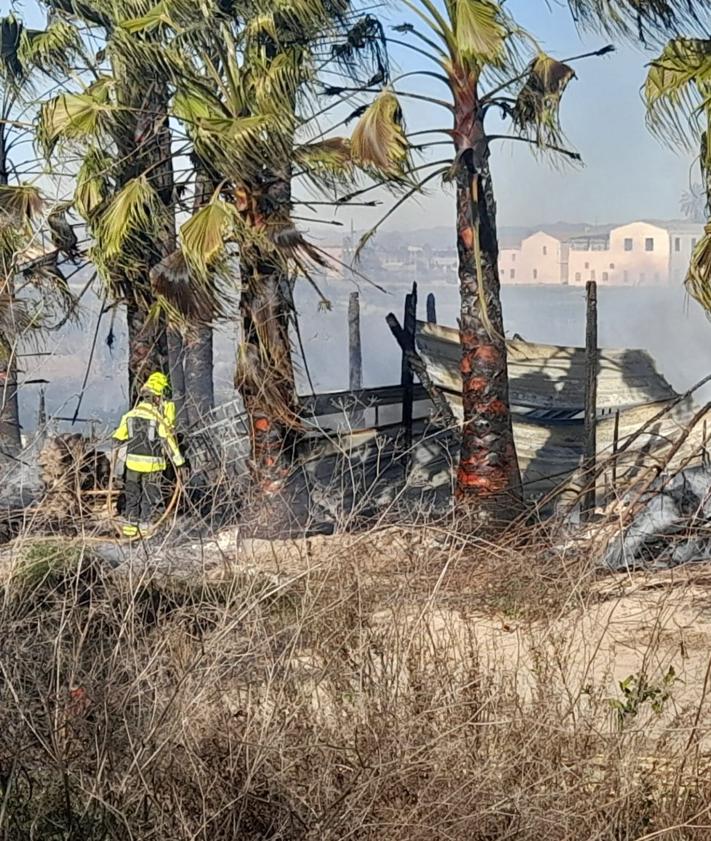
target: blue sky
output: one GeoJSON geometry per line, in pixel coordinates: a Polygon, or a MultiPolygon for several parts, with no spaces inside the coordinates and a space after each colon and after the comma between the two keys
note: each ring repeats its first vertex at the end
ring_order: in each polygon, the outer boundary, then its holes
{"type": "MultiPolygon", "coordinates": [[[[575,66],[579,77],[568,87],[562,110],[563,122],[570,145],[583,155],[584,167],[554,166],[549,160],[537,158],[522,144],[496,142],[492,159],[500,224],[532,226],[560,221],[601,223],[625,221],[638,218],[670,218],[679,217],[679,198],[690,182],[699,180],[697,163],[686,150],[673,151],[647,130],[640,90],[645,78],[645,66],[656,53],[619,43],[617,52],[603,59],[588,59],[575,66]]],[[[608,40],[603,36],[579,34],[563,0],[508,0],[506,10],[552,54],[561,58],[604,45],[608,40]]],[[[399,230],[450,224],[454,217],[453,196],[434,181],[434,185],[425,196],[402,207],[386,225],[386,229],[399,230]]],[[[450,124],[446,112],[403,99],[409,130],[450,124]]],[[[371,226],[378,218],[380,211],[343,210],[337,216],[348,226],[352,217],[358,229],[371,226]]],[[[409,51],[395,49],[393,57],[402,72],[424,66],[409,51]]],[[[383,10],[391,23],[415,19],[395,0],[383,10]]],[[[43,17],[32,0],[23,0],[18,9],[32,24],[41,25],[43,17]]],[[[403,87],[443,95],[436,82],[411,79],[404,80],[403,87]]],[[[319,231],[319,238],[331,239],[331,231],[319,231]]],[[[446,147],[440,147],[438,157],[449,153],[446,147]]]]}

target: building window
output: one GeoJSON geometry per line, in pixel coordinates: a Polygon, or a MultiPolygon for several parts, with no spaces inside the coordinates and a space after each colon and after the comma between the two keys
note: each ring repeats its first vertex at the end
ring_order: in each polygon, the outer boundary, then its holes
{"type": "Polygon", "coordinates": [[[587,271],[590,267],[590,266],[589,262],[586,262],[584,265],[584,267],[587,271]]]}
{"type": "Polygon", "coordinates": [[[514,252],[511,256],[511,261],[514,262],[516,261],[516,255],[514,252]]]}
{"type": "Polygon", "coordinates": [[[623,279],[624,283],[628,283],[629,281],[629,273],[626,269],[623,273],[623,279]]]}
{"type": "Polygon", "coordinates": [[[676,252],[680,252],[681,250],[681,241],[680,237],[676,237],[675,239],[675,243],[674,247],[676,252]]]}
{"type": "Polygon", "coordinates": [[[608,282],[609,278],[609,276],[608,272],[603,272],[602,275],[602,281],[603,283],[608,282]]]}
{"type": "Polygon", "coordinates": [[[515,279],[515,277],[516,273],[514,269],[511,269],[510,272],[510,279],[515,279]]]}
{"type": "Polygon", "coordinates": [[[576,282],[580,282],[581,280],[581,274],[580,272],[576,272],[575,275],[575,280],[576,282]]]}
{"type": "Polygon", "coordinates": [[[646,238],[645,241],[645,251],[648,252],[653,252],[654,250],[654,239],[652,238],[646,238]]]}
{"type": "Polygon", "coordinates": [[[631,238],[625,238],[624,241],[624,250],[627,252],[631,252],[633,249],[633,239],[631,238]]]}
{"type": "Polygon", "coordinates": [[[545,257],[548,253],[547,245],[546,247],[545,244],[542,248],[542,252],[545,257]]]}
{"type": "Polygon", "coordinates": [[[609,266],[610,270],[614,270],[615,269],[615,265],[614,263],[610,263],[609,266]]]}
{"type": "Polygon", "coordinates": [[[535,281],[538,277],[538,271],[537,269],[533,269],[533,278],[535,281]]]}

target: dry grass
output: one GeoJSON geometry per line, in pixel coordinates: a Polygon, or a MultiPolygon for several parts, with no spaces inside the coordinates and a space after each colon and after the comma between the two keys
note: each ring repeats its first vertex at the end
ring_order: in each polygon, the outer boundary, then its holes
{"type": "Polygon", "coordinates": [[[0,838],[44,841],[299,839],[590,841],[701,841],[711,836],[711,778],[708,774],[709,715],[704,678],[709,638],[699,620],[707,610],[704,587],[691,581],[598,580],[587,560],[531,543],[499,547],[474,545],[431,530],[389,530],[364,535],[241,548],[210,571],[182,578],[167,577],[137,563],[113,571],[79,543],[49,541],[22,546],[2,587],[0,611],[0,838]],[[680,653],[676,632],[681,632],[687,651],[680,653]],[[696,603],[695,619],[683,611],[696,603]]]}

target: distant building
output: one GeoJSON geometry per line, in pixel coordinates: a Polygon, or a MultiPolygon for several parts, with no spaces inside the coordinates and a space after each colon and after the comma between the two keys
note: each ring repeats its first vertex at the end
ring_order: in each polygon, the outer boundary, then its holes
{"type": "Polygon", "coordinates": [[[506,284],[549,284],[582,285],[592,280],[604,285],[661,286],[680,283],[685,277],[692,252],[703,232],[701,225],[682,222],[638,221],[606,230],[592,230],[559,237],[545,231],[540,231],[522,240],[520,247],[502,249],[499,258],[500,281],[506,284]]]}

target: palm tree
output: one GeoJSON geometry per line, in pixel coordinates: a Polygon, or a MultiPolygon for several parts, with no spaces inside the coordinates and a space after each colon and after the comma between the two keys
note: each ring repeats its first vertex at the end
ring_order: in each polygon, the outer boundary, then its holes
{"type": "Polygon", "coordinates": [[[68,301],[68,290],[63,276],[58,267],[59,249],[44,255],[34,244],[45,205],[37,188],[23,181],[23,176],[11,159],[13,150],[26,139],[31,127],[27,115],[31,114],[35,79],[43,76],[45,81],[68,71],[70,59],[76,54],[78,44],[73,30],[61,21],[55,21],[44,31],[27,29],[19,18],[9,15],[0,19],[0,41],[2,48],[0,59],[0,452],[15,456],[21,445],[17,372],[17,355],[18,343],[26,329],[43,323],[36,311],[30,318],[27,308],[18,298],[17,284],[41,286],[51,302],[56,292],[68,301]]]}
{"type": "Polygon", "coordinates": [[[38,138],[48,159],[60,153],[70,166],[78,150],[79,154],[73,204],[84,220],[92,242],[90,257],[114,304],[125,304],[129,341],[129,386],[132,393],[150,370],[170,368],[174,385],[180,388],[183,382],[181,348],[167,328],[165,314],[157,305],[150,278],[151,270],[175,249],[175,208],[176,190],[173,171],[174,150],[167,109],[168,89],[159,33],[148,33],[142,50],[133,49],[133,37],[122,28],[129,14],[141,6],[71,0],[47,0],[48,6],[104,44],[100,67],[81,77],[88,81],[76,91],[66,92],[43,103],[38,124],[38,138]]]}
{"type": "MultiPolygon", "coordinates": [[[[237,16],[228,6],[198,8],[192,21],[183,5],[161,4],[159,13],[164,30],[173,29],[172,55],[174,95],[170,113],[183,124],[192,144],[191,154],[203,186],[194,214],[180,227],[179,252],[167,260],[186,269],[194,292],[206,292],[225,282],[239,263],[242,341],[239,349],[236,382],[250,418],[254,473],[264,490],[279,487],[288,459],[290,434],[300,428],[289,329],[294,317],[293,286],[297,273],[313,281],[312,268],[325,262],[324,255],[304,238],[293,219],[294,185],[308,181],[310,188],[334,197],[335,183],[352,185],[358,163],[346,138],[315,139],[308,130],[315,107],[312,100],[323,66],[342,58],[350,70],[361,65],[357,57],[360,50],[371,53],[381,78],[385,75],[384,57],[378,50],[379,27],[373,18],[350,18],[347,4],[312,2],[281,8],[266,4],[243,8],[237,16]]],[[[149,14],[126,25],[137,34],[155,26],[155,17],[149,14]]]]}
{"type": "MultiPolygon", "coordinates": [[[[652,63],[646,80],[645,91],[649,121],[652,129],[677,148],[698,149],[705,196],[704,209],[711,218],[711,40],[707,39],[676,38],[668,42],[661,53],[652,63]]],[[[711,219],[709,218],[704,235],[694,251],[685,283],[687,290],[707,311],[711,313],[711,219]]]]}
{"type": "MultiPolygon", "coordinates": [[[[464,416],[456,495],[462,508],[475,511],[485,519],[510,520],[521,508],[521,484],[512,429],[498,263],[496,211],[489,161],[492,141],[501,137],[487,134],[484,118],[492,108],[510,117],[514,131],[508,138],[532,144],[535,148],[559,153],[577,160],[577,155],[563,148],[558,114],[561,97],[574,74],[572,67],[543,53],[504,11],[503,5],[489,0],[446,0],[442,8],[431,0],[405,0],[424,25],[424,32],[407,23],[395,29],[409,39],[405,43],[436,66],[428,75],[439,80],[449,95],[441,101],[408,91],[385,90],[373,102],[354,131],[353,141],[357,154],[365,160],[398,159],[403,148],[401,112],[396,93],[408,98],[422,98],[440,105],[450,113],[453,126],[435,130],[452,140],[454,159],[424,165],[425,173],[398,204],[437,176],[455,182],[459,263],[461,360],[464,416]],[[533,45],[533,54],[527,66],[519,65],[516,52],[533,45]],[[488,80],[490,90],[481,90],[488,80]]],[[[611,47],[592,54],[605,54],[611,47]]]]}

